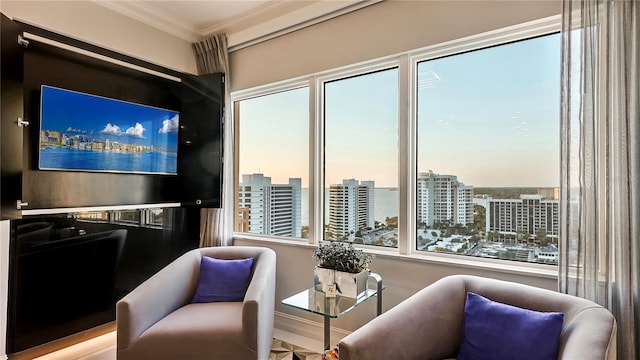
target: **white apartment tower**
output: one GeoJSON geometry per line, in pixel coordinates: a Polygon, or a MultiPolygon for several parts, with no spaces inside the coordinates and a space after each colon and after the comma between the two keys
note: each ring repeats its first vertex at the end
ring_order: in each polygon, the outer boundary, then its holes
{"type": "Polygon", "coordinates": [[[239,213],[249,219],[243,219],[248,225],[244,231],[268,235],[292,237],[301,237],[301,178],[290,178],[288,184],[271,184],[271,177],[265,177],[262,173],[242,175],[242,181],[239,185],[238,201],[239,213]]]}
{"type": "Polygon", "coordinates": [[[457,209],[455,213],[456,218],[455,222],[458,224],[466,224],[473,223],[474,221],[473,191],[473,186],[467,186],[462,183],[458,183],[455,209],[457,209]]]}
{"type": "Polygon", "coordinates": [[[547,237],[554,238],[558,238],[559,222],[559,200],[546,200],[540,195],[520,195],[520,199],[488,199],[488,207],[486,211],[486,232],[497,232],[514,235],[518,232],[523,232],[534,236],[538,230],[544,230],[547,237]]]}
{"type": "Polygon", "coordinates": [[[426,173],[419,173],[417,181],[417,216],[418,224],[425,224],[428,226],[432,226],[437,222],[449,221],[453,224],[459,224],[466,225],[473,222],[473,186],[468,186],[458,181],[456,176],[452,175],[443,175],[435,174],[430,170],[426,173]]]}
{"type": "Polygon", "coordinates": [[[342,240],[353,241],[355,237],[355,233],[362,228],[374,228],[374,181],[360,181],[353,179],[345,179],[342,184],[334,184],[329,187],[329,220],[327,226],[327,240],[342,240]]]}

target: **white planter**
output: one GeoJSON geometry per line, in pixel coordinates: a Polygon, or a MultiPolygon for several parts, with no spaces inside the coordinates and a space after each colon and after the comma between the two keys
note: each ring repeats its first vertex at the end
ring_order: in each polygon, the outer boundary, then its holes
{"type": "Polygon", "coordinates": [[[366,291],[367,281],[369,274],[369,270],[364,270],[359,273],[352,273],[337,271],[331,269],[327,269],[316,266],[314,269],[314,285],[316,290],[320,291],[324,291],[323,284],[335,284],[336,288],[336,293],[341,296],[353,298],[357,298],[366,291]]]}

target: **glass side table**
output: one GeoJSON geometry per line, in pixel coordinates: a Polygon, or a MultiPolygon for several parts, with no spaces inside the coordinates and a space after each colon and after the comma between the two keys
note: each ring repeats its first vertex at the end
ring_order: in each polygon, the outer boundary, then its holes
{"type": "Polygon", "coordinates": [[[282,304],[295,308],[320,315],[324,316],[324,350],[330,350],[330,319],[339,317],[345,314],[364,302],[374,297],[377,297],[377,316],[382,313],[382,290],[384,289],[381,276],[376,273],[370,273],[367,283],[367,290],[357,298],[351,298],[338,295],[335,297],[325,297],[325,293],[317,290],[313,287],[309,288],[282,300],[282,304]],[[373,280],[376,286],[374,289],[369,287],[369,280],[373,280]]]}

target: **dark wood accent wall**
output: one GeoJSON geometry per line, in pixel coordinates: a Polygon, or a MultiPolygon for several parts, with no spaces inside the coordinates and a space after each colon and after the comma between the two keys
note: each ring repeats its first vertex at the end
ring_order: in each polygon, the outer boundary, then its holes
{"type": "Polygon", "coordinates": [[[200,207],[219,207],[221,203],[224,95],[223,74],[197,76],[177,72],[30,25],[13,21],[2,14],[1,23],[0,171],[0,220],[11,220],[7,349],[10,354],[115,320],[115,302],[147,278],[186,251],[199,245],[200,207]],[[167,109],[180,111],[178,175],[39,170],[37,166],[40,129],[40,94],[42,84],[167,109]],[[88,207],[92,211],[119,212],[108,208],[122,205],[142,211],[152,204],[177,203],[181,206],[164,208],[162,225],[129,224],[109,218],[105,221],[86,220],[69,208],[88,207]],[[168,75],[173,79],[134,69],[39,41],[33,41],[26,47],[17,42],[22,31],[168,75]],[[17,127],[18,116],[30,122],[28,127],[17,127]],[[21,209],[17,208],[17,200],[28,203],[21,209]],[[21,210],[36,210],[27,215],[21,210]]]}
{"type": "Polygon", "coordinates": [[[130,61],[139,67],[144,67],[157,73],[163,69],[156,65],[147,63],[30,25],[12,21],[2,15],[2,148],[0,154],[2,161],[2,210],[0,214],[3,219],[19,218],[21,213],[16,208],[17,200],[27,203],[22,210],[167,203],[179,203],[186,206],[207,207],[219,207],[221,203],[222,156],[224,99],[223,74],[213,74],[201,76],[180,73],[167,69],[161,72],[172,77],[159,76],[38,41],[31,41],[27,48],[18,44],[17,37],[23,30],[94,53],[112,57],[119,61],[130,61]],[[40,127],[40,98],[42,84],[180,112],[180,123],[178,155],[178,175],[114,173],[50,170],[39,170],[37,165],[40,127]],[[15,121],[19,115],[30,122],[28,127],[18,128],[15,121]]]}
{"type": "Polygon", "coordinates": [[[217,73],[208,75],[184,77],[182,82],[183,86],[181,94],[182,101],[180,143],[181,158],[178,171],[182,188],[183,200],[183,205],[203,207],[221,207],[222,168],[223,148],[222,137],[213,134],[223,134],[223,122],[211,120],[222,118],[224,99],[223,74],[217,73]]]}
{"type": "Polygon", "coordinates": [[[48,85],[105,97],[179,111],[181,105],[180,100],[173,92],[180,87],[180,83],[74,53],[36,42],[32,42],[24,53],[24,98],[25,116],[32,122],[24,134],[23,200],[29,203],[28,209],[41,209],[54,208],[180,202],[180,193],[175,191],[178,185],[178,176],[168,175],[107,173],[49,170],[38,170],[39,123],[41,86],[48,85]]]}
{"type": "Polygon", "coordinates": [[[116,302],[148,278],[185,252],[198,247],[199,239],[199,208],[163,208],[161,225],[117,220],[117,211],[74,213],[26,216],[11,222],[7,342],[7,350],[9,354],[15,353],[114,321],[116,302]],[[95,214],[96,218],[86,218],[86,214],[95,214]]]}
{"type": "Polygon", "coordinates": [[[0,211],[3,219],[14,219],[20,217],[20,212],[16,207],[16,203],[22,192],[22,157],[23,145],[22,128],[17,126],[17,119],[23,117],[23,53],[24,47],[18,43],[18,36],[22,33],[19,26],[4,15],[0,13],[0,55],[0,86],[1,90],[0,101],[0,174],[0,200],[1,204],[0,211]]]}

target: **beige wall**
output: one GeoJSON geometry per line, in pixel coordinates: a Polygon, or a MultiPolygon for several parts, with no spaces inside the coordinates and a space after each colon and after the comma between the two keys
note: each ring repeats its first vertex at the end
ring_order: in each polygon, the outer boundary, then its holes
{"type": "Polygon", "coordinates": [[[110,10],[91,1],[48,1],[0,0],[0,11],[8,17],[28,23],[119,52],[175,70],[191,73],[196,73],[195,58],[190,43],[110,10]]]}
{"type": "Polygon", "coordinates": [[[315,73],[321,71],[374,59],[504,27],[559,14],[561,10],[561,1],[554,0],[522,1],[518,0],[504,1],[446,1],[424,0],[420,1],[387,0],[365,8],[231,53],[231,89],[235,91],[315,73]]]}

